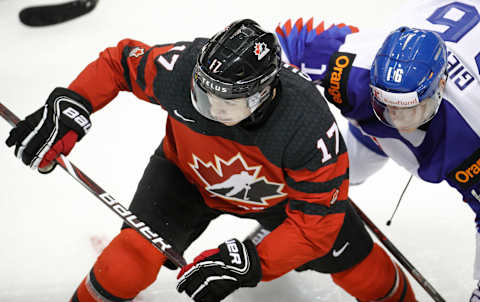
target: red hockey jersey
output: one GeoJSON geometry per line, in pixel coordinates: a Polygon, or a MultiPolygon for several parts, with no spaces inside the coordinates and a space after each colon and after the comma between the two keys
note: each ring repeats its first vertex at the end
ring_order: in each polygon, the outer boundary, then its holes
{"type": "Polygon", "coordinates": [[[275,100],[277,104],[271,115],[260,127],[249,129],[238,126],[229,127],[205,118],[196,111],[190,99],[190,89],[192,73],[197,56],[207,39],[200,38],[190,42],[181,42],[151,47],[135,40],[123,40],[116,47],[108,48],[100,54],[99,58],[87,66],[69,87],[89,100],[96,111],[108,104],[121,91],[131,91],[140,99],[163,107],[168,113],[163,149],[167,157],[181,169],[189,181],[195,184],[208,206],[225,212],[239,215],[263,211],[281,202],[285,203],[286,219],[257,246],[262,265],[263,280],[271,280],[311,260],[325,255],[331,248],[343,222],[348,190],[348,159],[345,146],[329,108],[312,82],[292,67],[284,66],[279,72],[280,83],[275,100]]]}

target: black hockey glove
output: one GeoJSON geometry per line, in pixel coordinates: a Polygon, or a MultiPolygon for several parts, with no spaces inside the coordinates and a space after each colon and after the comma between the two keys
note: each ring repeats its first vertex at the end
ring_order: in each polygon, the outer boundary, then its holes
{"type": "Polygon", "coordinates": [[[92,107],[89,101],[73,91],[65,88],[56,88],[50,95],[45,105],[41,108],[28,116],[17,124],[11,131],[5,143],[10,147],[15,145],[15,155],[23,161],[23,163],[44,173],[50,172],[55,166],[53,163],[56,157],[61,154],[68,155],[74,146],[87,132],[91,125],[89,116],[92,111],[92,107]]]}
{"type": "Polygon", "coordinates": [[[195,258],[193,262],[182,268],[177,277],[178,281],[177,289],[180,293],[184,291],[196,302],[217,302],[222,300],[240,287],[255,287],[259,282],[262,276],[261,269],[260,260],[254,244],[249,239],[243,243],[235,239],[230,239],[222,244],[216,249],[209,250],[205,251],[195,258]]]}

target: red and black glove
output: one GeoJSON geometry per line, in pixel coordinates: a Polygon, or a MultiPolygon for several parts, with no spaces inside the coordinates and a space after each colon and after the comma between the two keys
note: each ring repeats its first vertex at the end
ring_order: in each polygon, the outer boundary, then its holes
{"type": "Polygon", "coordinates": [[[193,263],[191,263],[182,268],[177,277],[178,281],[177,289],[180,293],[184,291],[196,302],[217,302],[222,300],[240,287],[255,287],[259,282],[262,277],[260,260],[255,246],[249,239],[242,243],[236,239],[230,239],[222,244],[216,249],[209,250],[205,251],[195,258],[193,263]]]}
{"type": "Polygon", "coordinates": [[[75,92],[65,88],[56,88],[50,95],[45,105],[18,123],[11,131],[5,143],[10,147],[15,145],[15,154],[25,164],[44,173],[50,172],[55,166],[50,164],[61,154],[68,155],[74,146],[88,131],[91,125],[90,116],[92,109],[91,103],[75,92]],[[49,169],[41,171],[45,166],[49,169]]]}

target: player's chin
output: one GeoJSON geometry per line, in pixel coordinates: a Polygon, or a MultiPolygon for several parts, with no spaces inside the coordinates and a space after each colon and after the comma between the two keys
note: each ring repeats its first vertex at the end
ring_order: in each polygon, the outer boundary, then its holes
{"type": "Polygon", "coordinates": [[[418,127],[417,124],[409,123],[404,123],[396,122],[394,121],[393,125],[399,132],[408,133],[415,131],[418,127]]]}
{"type": "Polygon", "coordinates": [[[232,121],[227,120],[223,121],[218,121],[221,123],[226,126],[228,126],[228,127],[237,125],[240,122],[238,121],[232,121]]]}
{"type": "Polygon", "coordinates": [[[416,130],[417,128],[418,127],[413,127],[409,128],[405,127],[406,128],[397,128],[399,132],[408,133],[410,133],[416,130]]]}

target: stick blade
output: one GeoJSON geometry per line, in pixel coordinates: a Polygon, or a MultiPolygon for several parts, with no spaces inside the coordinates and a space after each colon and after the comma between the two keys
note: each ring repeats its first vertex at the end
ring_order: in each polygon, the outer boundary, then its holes
{"type": "Polygon", "coordinates": [[[86,14],[92,11],[95,7],[98,1],[99,0],[76,0],[56,5],[51,5],[27,7],[20,11],[19,16],[21,22],[25,25],[35,27],[52,25],[68,21],[86,14]]]}

